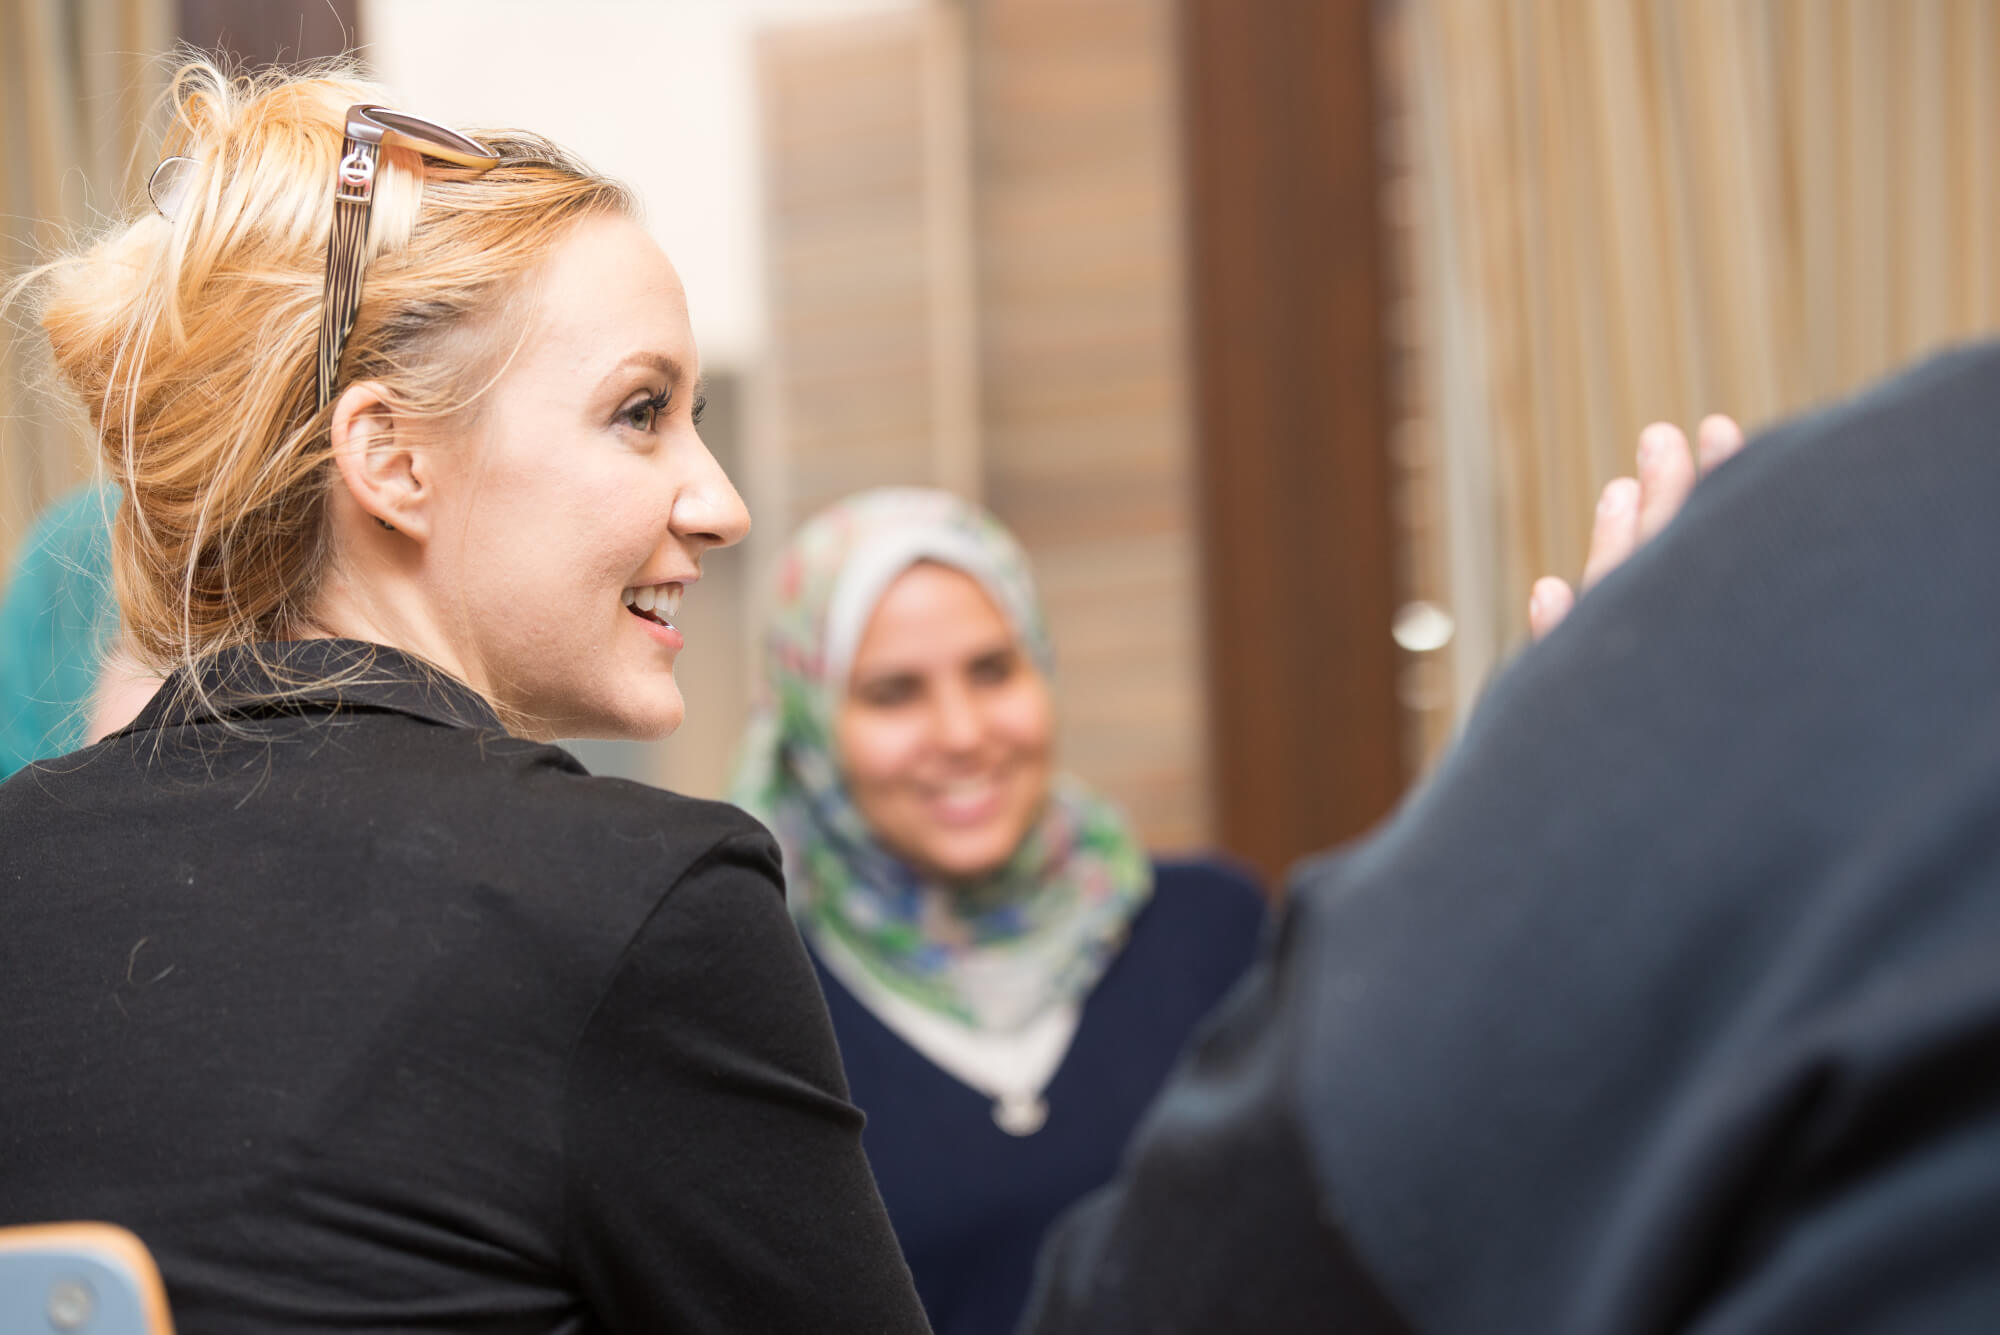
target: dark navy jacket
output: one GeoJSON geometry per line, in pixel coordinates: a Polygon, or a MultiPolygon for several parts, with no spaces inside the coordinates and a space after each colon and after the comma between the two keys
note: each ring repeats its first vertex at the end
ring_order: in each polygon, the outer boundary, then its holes
{"type": "Polygon", "coordinates": [[[1952,353],[1838,409],[1771,432],[1697,488],[1682,517],[1499,679],[1442,769],[1374,836],[1300,873],[1278,941],[1151,1115],[1117,1184],[1060,1225],[1044,1266],[1036,1335],[1243,1331],[1508,1335],[1794,1334],[1921,1335],[2000,1330],[2000,349],[1952,353]]]}

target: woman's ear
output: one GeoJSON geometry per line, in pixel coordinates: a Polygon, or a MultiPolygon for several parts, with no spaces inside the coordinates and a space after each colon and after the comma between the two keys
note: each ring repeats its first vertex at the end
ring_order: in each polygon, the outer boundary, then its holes
{"type": "Polygon", "coordinates": [[[348,496],[373,523],[423,542],[428,537],[434,496],[429,461],[408,422],[395,412],[385,387],[376,382],[362,382],[346,387],[335,403],[329,429],[333,456],[348,496]]]}

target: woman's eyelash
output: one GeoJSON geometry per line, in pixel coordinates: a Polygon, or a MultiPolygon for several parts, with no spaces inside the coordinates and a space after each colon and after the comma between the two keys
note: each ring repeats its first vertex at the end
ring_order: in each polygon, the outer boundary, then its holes
{"type": "Polygon", "coordinates": [[[671,390],[664,390],[652,396],[629,406],[621,414],[622,418],[639,430],[650,431],[659,415],[665,411],[670,401],[671,390]]]}
{"type": "MultiPolygon", "coordinates": [[[[640,430],[651,430],[660,414],[666,411],[671,400],[671,389],[660,392],[625,409],[621,416],[640,430]]],[[[696,426],[700,424],[707,405],[706,395],[697,394],[692,405],[691,420],[696,426]]]]}
{"type": "Polygon", "coordinates": [[[890,708],[906,703],[915,698],[919,689],[919,682],[907,676],[893,676],[867,682],[858,688],[856,693],[866,704],[878,708],[890,708]]]}

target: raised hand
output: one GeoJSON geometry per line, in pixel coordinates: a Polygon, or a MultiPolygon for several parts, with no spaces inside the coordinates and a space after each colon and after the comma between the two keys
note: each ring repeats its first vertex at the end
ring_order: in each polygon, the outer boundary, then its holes
{"type": "MultiPolygon", "coordinates": [[[[1738,452],[1745,440],[1741,427],[1728,416],[1710,415],[1701,421],[1693,451],[1683,431],[1669,423],[1654,423],[1641,432],[1637,454],[1637,477],[1620,477],[1608,483],[1600,495],[1580,590],[1586,591],[1666,526],[1683,505],[1698,477],[1738,452]]],[[[1579,594],[1564,579],[1546,575],[1534,583],[1529,606],[1529,625],[1535,640],[1543,638],[1568,615],[1579,594]]]]}

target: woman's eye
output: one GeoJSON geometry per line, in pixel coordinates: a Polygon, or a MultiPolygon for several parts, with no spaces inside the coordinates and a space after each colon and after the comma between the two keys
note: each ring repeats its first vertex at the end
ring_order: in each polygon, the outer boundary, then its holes
{"type": "Polygon", "coordinates": [[[691,418],[693,425],[700,426],[707,404],[706,396],[698,394],[693,403],[691,418]]]}
{"type": "Polygon", "coordinates": [[[899,676],[865,682],[856,689],[856,695],[866,705],[876,708],[893,708],[916,699],[918,684],[913,678],[899,676]]]}
{"type": "Polygon", "coordinates": [[[621,414],[621,420],[627,425],[638,431],[649,433],[654,429],[661,413],[665,411],[669,397],[663,393],[637,402],[626,408],[621,414]]]}
{"type": "Polygon", "coordinates": [[[970,665],[969,674],[974,683],[985,685],[995,685],[1003,683],[1010,679],[1014,672],[1016,664],[1016,654],[1011,650],[982,656],[970,665]]]}

